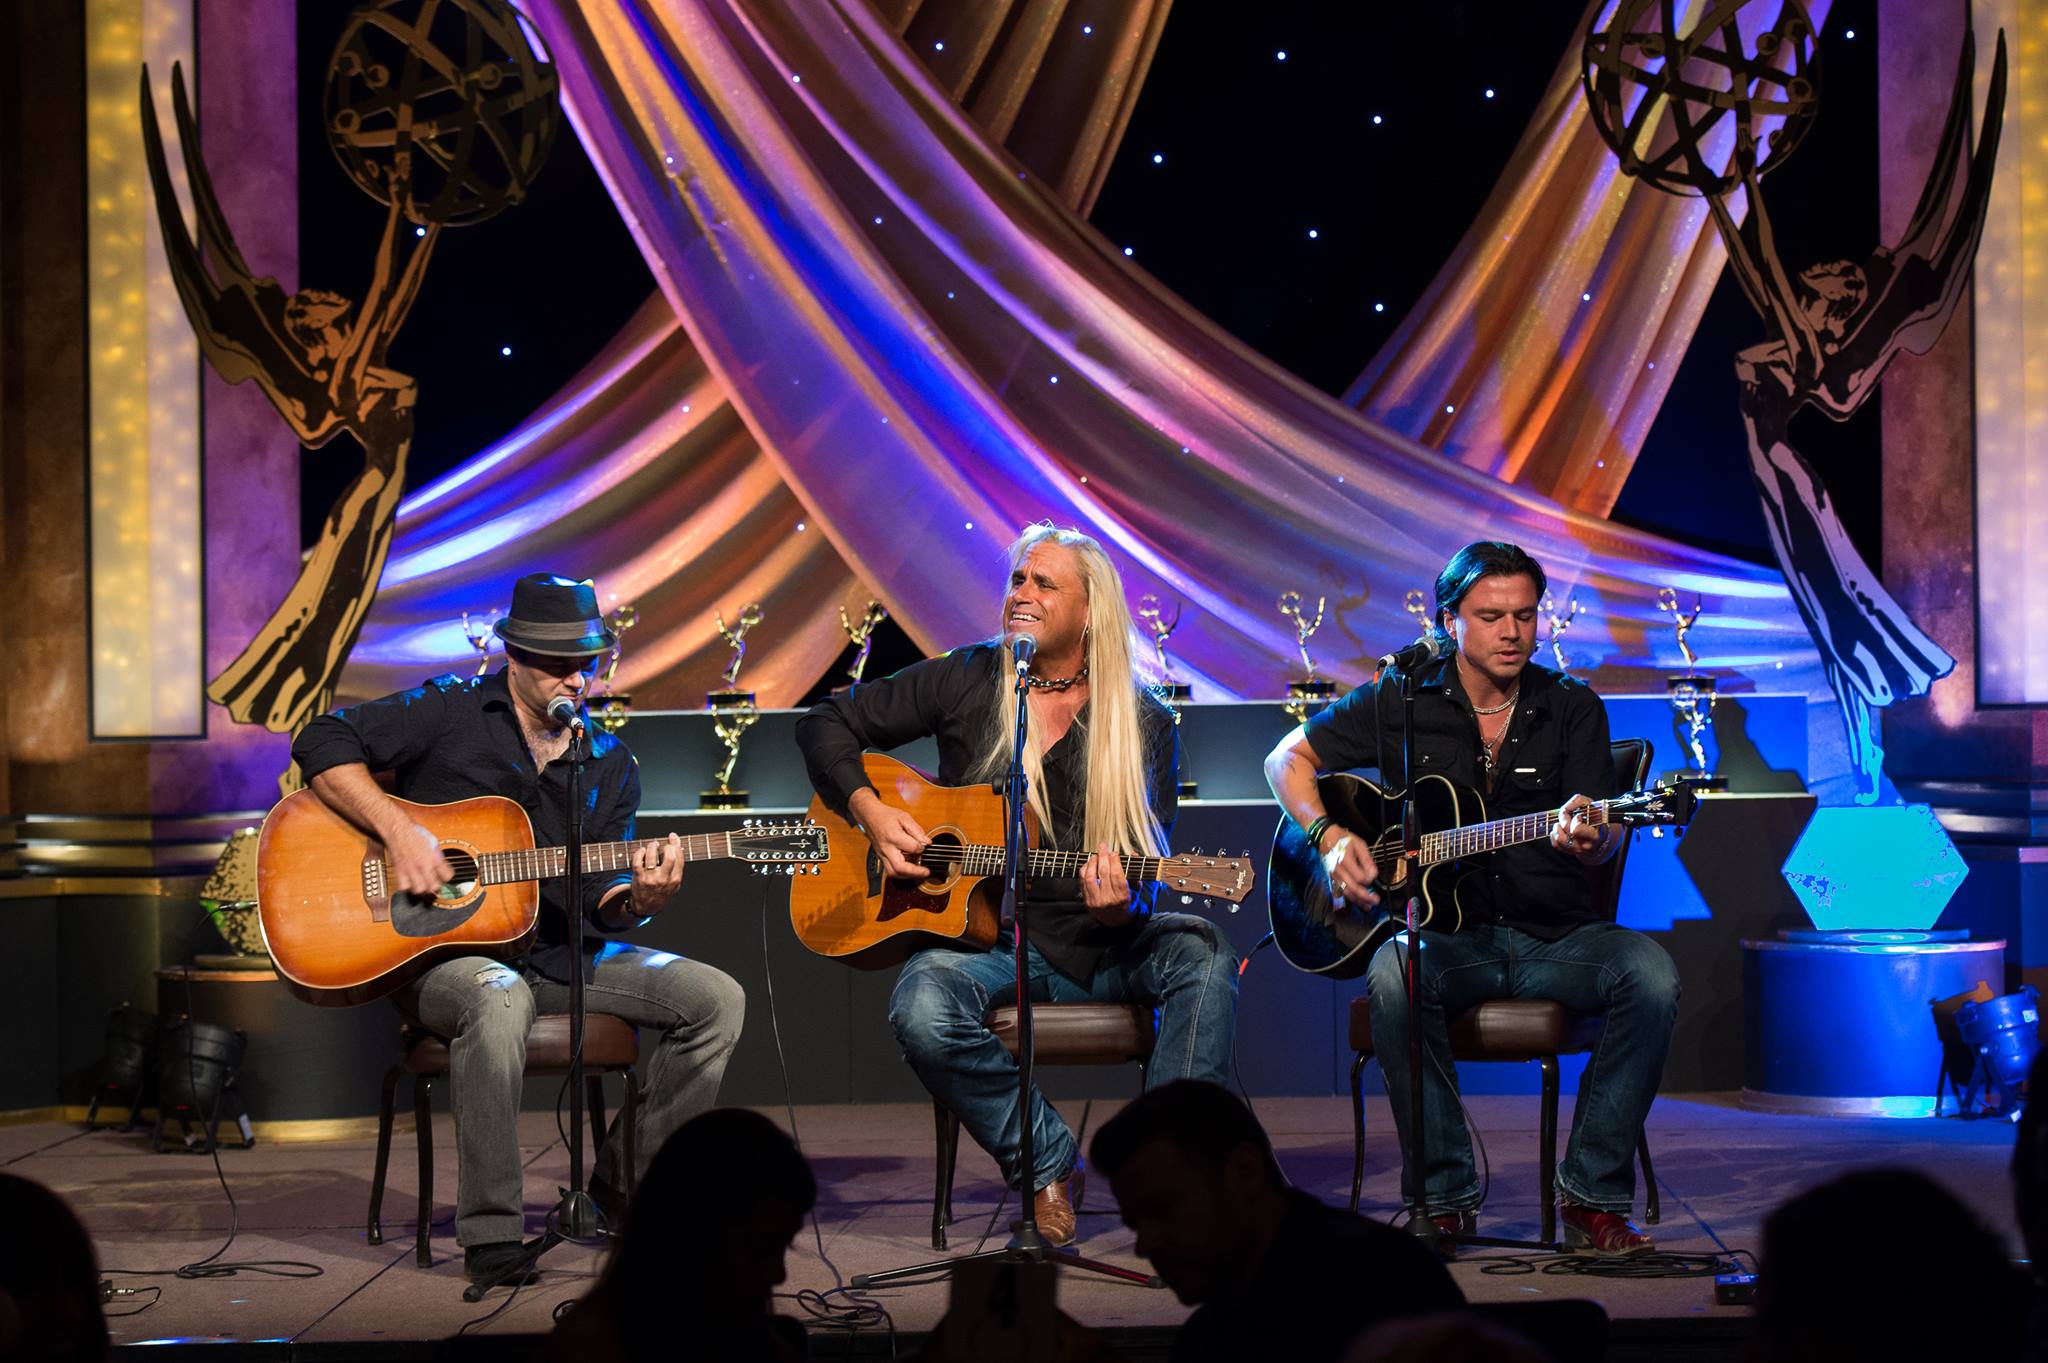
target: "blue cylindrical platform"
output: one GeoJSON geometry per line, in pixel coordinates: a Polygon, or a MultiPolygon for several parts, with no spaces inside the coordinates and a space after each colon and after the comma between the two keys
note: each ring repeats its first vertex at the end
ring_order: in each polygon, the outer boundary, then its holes
{"type": "Polygon", "coordinates": [[[1776,940],[1744,940],[1745,1106],[1764,1110],[1829,1115],[1909,1117],[1934,1116],[1943,1053],[1929,1004],[1973,990],[1980,981],[2002,995],[2005,976],[2004,941],[1971,942],[1952,932],[1799,932],[1776,940]]]}

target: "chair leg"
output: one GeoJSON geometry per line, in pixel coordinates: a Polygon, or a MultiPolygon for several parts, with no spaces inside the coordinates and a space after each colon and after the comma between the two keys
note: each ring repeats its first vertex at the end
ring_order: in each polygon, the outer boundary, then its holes
{"type": "Polygon", "coordinates": [[[1358,1210],[1361,1198],[1364,1169],[1365,1134],[1365,1110],[1362,1083],[1363,1070],[1370,1057],[1369,1053],[1361,1051],[1356,1054],[1350,1077],[1354,1132],[1354,1164],[1349,1209],[1355,1214],[1358,1210]]]}
{"type": "Polygon", "coordinates": [[[1646,1128],[1639,1131],[1638,1152],[1645,1188],[1645,1223],[1653,1225],[1661,1221],[1661,1202],[1659,1189],[1654,1172],[1646,1128]]]}
{"type": "Polygon", "coordinates": [[[414,1078],[413,1092],[415,1113],[419,1187],[416,1220],[416,1262],[424,1268],[432,1265],[430,1249],[430,1225],[433,1201],[433,1171],[431,1090],[432,1082],[429,1076],[419,1075],[414,1078]]]}
{"type": "Polygon", "coordinates": [[[1560,1078],[1558,1058],[1554,1055],[1539,1056],[1541,1075],[1541,1108],[1539,1134],[1539,1192],[1541,1200],[1541,1240],[1546,1244],[1556,1242],[1557,1218],[1555,1174],[1560,1078]]]}
{"type": "Polygon", "coordinates": [[[625,1191],[629,1204],[637,1189],[637,1117],[639,1101],[637,1070],[629,1066],[623,1070],[624,1086],[621,1117],[622,1163],[626,1179],[625,1191]]]}
{"type": "Polygon", "coordinates": [[[387,1072],[382,1087],[379,1115],[378,1140],[370,1200],[367,1230],[368,1244],[382,1245],[381,1206],[386,1184],[392,1135],[395,1121],[395,1091],[403,1070],[395,1063],[387,1072]]]}
{"type": "Polygon", "coordinates": [[[951,1219],[951,1195],[957,1154],[958,1122],[951,1112],[935,1100],[933,1104],[936,1144],[936,1165],[931,1244],[935,1250],[947,1249],[946,1228],[951,1219]]]}
{"type": "Polygon", "coordinates": [[[586,1099],[591,1129],[591,1153],[594,1170],[596,1157],[602,1149],[607,1133],[607,1115],[602,1073],[592,1073],[586,1076],[586,1099]]]}

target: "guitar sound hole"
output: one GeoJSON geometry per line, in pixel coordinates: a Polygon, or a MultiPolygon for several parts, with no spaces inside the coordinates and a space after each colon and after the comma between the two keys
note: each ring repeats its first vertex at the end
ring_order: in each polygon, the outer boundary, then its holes
{"type": "Polygon", "coordinates": [[[453,871],[453,877],[436,891],[436,899],[444,903],[466,899],[475,891],[480,877],[480,869],[474,856],[463,850],[444,847],[441,852],[453,871]]]}
{"type": "Polygon", "coordinates": [[[922,888],[933,890],[951,883],[961,872],[965,845],[957,833],[941,830],[933,834],[919,860],[931,873],[928,879],[920,884],[922,888]]]}

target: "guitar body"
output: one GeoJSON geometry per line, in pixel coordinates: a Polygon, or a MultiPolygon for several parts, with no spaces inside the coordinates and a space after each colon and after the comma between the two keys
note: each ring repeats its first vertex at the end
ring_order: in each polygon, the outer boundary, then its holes
{"type": "MultiPolygon", "coordinates": [[[[790,914],[795,935],[811,951],[866,970],[893,967],[921,948],[936,945],[985,950],[998,939],[1002,891],[1001,876],[971,876],[954,867],[918,882],[886,877],[880,857],[860,830],[816,797],[807,816],[826,829],[832,855],[816,874],[791,881],[790,914]]],[[[990,786],[947,787],[936,784],[912,766],[872,752],[862,757],[866,773],[883,802],[910,814],[936,845],[1003,845],[1005,838],[1004,801],[990,786]]],[[[1039,837],[1035,821],[1027,813],[1027,837],[1034,847],[1039,837]]]]}
{"type": "MultiPolygon", "coordinates": [[[[347,1006],[381,997],[443,960],[473,954],[508,960],[523,953],[537,926],[539,886],[531,880],[484,887],[473,879],[453,883],[433,900],[391,891],[381,843],[342,818],[309,789],[294,793],[272,809],[261,828],[258,855],[258,912],[264,935],[281,977],[295,995],[320,1006],[347,1006]]],[[[484,854],[533,848],[531,821],[516,801],[486,795],[440,806],[399,801],[418,824],[432,832],[457,870],[484,854]]]]}
{"type": "MultiPolygon", "coordinates": [[[[1374,856],[1380,871],[1380,906],[1368,909],[1351,901],[1337,908],[1322,857],[1309,845],[1304,831],[1290,816],[1281,815],[1269,864],[1268,908],[1276,946],[1290,964],[1306,972],[1347,979],[1362,975],[1380,945],[1405,930],[1405,906],[1412,867],[1400,855],[1374,856]]],[[[1398,808],[1373,782],[1345,772],[1320,776],[1317,789],[1331,820],[1376,845],[1389,838],[1398,846],[1400,829],[1389,826],[1381,810],[1398,808]]],[[[1444,777],[1429,774],[1415,781],[1415,799],[1420,832],[1431,833],[1486,820],[1482,797],[1444,777]]],[[[1457,887],[1472,868],[1457,861],[1428,866],[1421,874],[1419,925],[1435,931],[1455,932],[1463,925],[1457,887]]]]}

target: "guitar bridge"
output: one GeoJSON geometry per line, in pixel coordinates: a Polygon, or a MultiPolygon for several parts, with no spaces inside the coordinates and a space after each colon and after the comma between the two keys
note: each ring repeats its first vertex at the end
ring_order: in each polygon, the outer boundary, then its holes
{"type": "Polygon", "coordinates": [[[870,850],[866,858],[867,898],[878,897],[882,892],[883,869],[880,857],[871,845],[870,850]]]}
{"type": "Polygon", "coordinates": [[[363,895],[374,922],[388,923],[391,917],[387,867],[382,856],[382,846],[373,846],[362,862],[363,895]]]}

